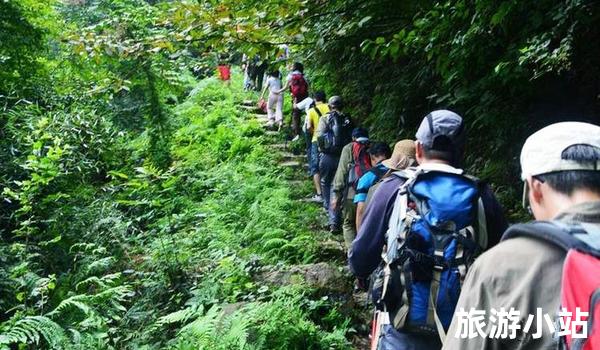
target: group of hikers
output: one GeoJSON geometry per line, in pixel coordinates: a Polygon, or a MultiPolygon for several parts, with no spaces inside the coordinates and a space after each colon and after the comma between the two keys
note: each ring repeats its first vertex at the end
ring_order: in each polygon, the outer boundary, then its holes
{"type": "Polygon", "coordinates": [[[357,279],[357,288],[369,290],[376,308],[372,330],[372,349],[551,349],[560,345],[564,349],[600,349],[600,328],[592,322],[600,313],[600,126],[578,122],[562,122],[548,126],[532,134],[523,145],[520,160],[524,205],[537,221],[509,226],[495,194],[487,184],[461,169],[466,139],[466,128],[462,117],[450,110],[435,110],[425,116],[416,131],[414,140],[399,140],[391,150],[387,143],[370,141],[368,131],[355,125],[345,110],[342,97],[334,96],[327,100],[324,91],[315,91],[310,98],[301,63],[294,63],[284,85],[277,72],[270,72],[263,94],[269,89],[268,108],[269,121],[279,126],[283,123],[282,94],[289,88],[293,101],[292,130],[299,136],[301,113],[305,114],[304,130],[309,170],[315,189],[314,200],[321,202],[328,215],[328,228],[333,232],[343,231],[350,269],[357,279]]]}

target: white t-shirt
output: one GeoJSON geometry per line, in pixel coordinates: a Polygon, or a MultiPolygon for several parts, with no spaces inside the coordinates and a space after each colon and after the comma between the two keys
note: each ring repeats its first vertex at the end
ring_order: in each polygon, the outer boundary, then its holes
{"type": "Polygon", "coordinates": [[[282,83],[280,79],[275,77],[269,76],[266,83],[269,88],[269,91],[272,93],[278,91],[282,88],[282,83]]]}

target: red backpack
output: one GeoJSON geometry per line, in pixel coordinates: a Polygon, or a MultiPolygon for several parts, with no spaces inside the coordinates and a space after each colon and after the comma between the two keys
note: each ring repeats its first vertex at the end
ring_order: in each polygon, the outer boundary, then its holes
{"type": "MultiPolygon", "coordinates": [[[[563,266],[561,289],[561,308],[565,310],[569,316],[562,316],[561,324],[557,321],[557,325],[564,325],[578,334],[582,334],[583,329],[587,327],[587,338],[572,337],[572,332],[560,336],[559,349],[578,350],[600,350],[600,322],[593,323],[600,317],[600,228],[591,224],[581,223],[572,225],[556,221],[537,221],[529,223],[511,226],[503,236],[503,240],[520,236],[532,237],[544,240],[565,250],[567,254],[563,266]],[[583,313],[590,316],[577,317],[583,313]]],[[[557,333],[562,330],[556,328],[557,333]]]]}
{"type": "Polygon", "coordinates": [[[308,85],[303,75],[303,74],[296,73],[292,74],[290,82],[290,91],[293,97],[298,101],[300,101],[308,97],[308,85]]]}
{"type": "Polygon", "coordinates": [[[348,179],[348,183],[352,185],[355,190],[359,180],[366,172],[370,170],[372,166],[368,152],[369,144],[368,142],[363,142],[353,141],[352,144],[352,161],[350,166],[350,170],[348,179]]]}

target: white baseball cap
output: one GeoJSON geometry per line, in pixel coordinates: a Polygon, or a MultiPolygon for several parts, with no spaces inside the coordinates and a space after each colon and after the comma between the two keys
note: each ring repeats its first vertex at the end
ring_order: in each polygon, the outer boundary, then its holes
{"type": "Polygon", "coordinates": [[[520,177],[524,181],[529,177],[558,171],[579,170],[591,170],[600,171],[600,162],[582,162],[563,158],[563,152],[573,145],[586,145],[596,147],[600,150],[600,127],[592,124],[580,122],[561,122],[547,126],[533,134],[527,139],[522,149],[520,159],[522,172],[520,177]]]}

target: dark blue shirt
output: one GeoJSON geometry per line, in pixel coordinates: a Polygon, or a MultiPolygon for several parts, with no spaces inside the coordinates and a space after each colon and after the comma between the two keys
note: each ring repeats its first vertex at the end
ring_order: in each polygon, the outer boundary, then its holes
{"type": "MultiPolygon", "coordinates": [[[[350,251],[349,258],[349,265],[352,272],[358,277],[364,278],[369,276],[376,268],[380,262],[389,220],[400,187],[405,179],[392,175],[382,181],[374,193],[372,198],[367,205],[364,217],[359,231],[350,251]]],[[[486,214],[488,237],[488,249],[498,243],[508,224],[501,208],[489,186],[482,184],[481,197],[486,214]]]]}

